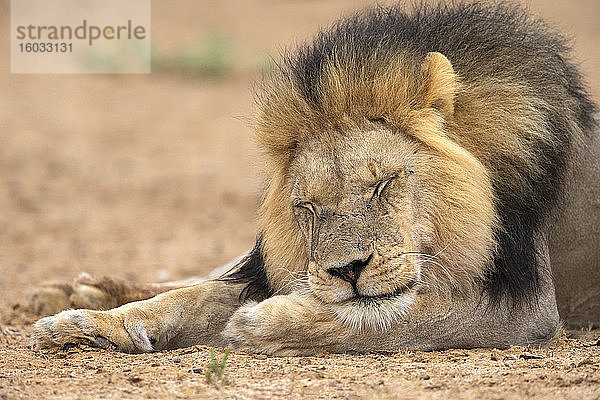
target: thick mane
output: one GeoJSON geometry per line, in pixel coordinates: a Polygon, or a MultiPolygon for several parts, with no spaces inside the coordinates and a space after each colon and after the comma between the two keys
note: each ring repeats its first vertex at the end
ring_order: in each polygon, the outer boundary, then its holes
{"type": "Polygon", "coordinates": [[[579,74],[569,59],[569,46],[564,38],[541,21],[530,17],[518,6],[467,3],[455,5],[422,5],[407,13],[398,7],[372,9],[335,24],[332,29],[318,34],[314,41],[283,57],[283,61],[266,80],[258,94],[258,138],[268,157],[269,188],[263,205],[261,226],[267,274],[272,285],[279,279],[276,273],[269,274],[269,264],[285,270],[297,270],[305,265],[306,255],[299,249],[301,241],[286,205],[286,172],[296,146],[308,137],[338,134],[367,120],[383,120],[400,131],[404,130],[407,113],[424,107],[423,100],[428,89],[422,86],[420,67],[428,52],[440,52],[449,59],[459,79],[452,119],[446,121],[447,137],[472,154],[488,170],[494,191],[499,224],[495,231],[496,248],[485,286],[493,301],[507,300],[516,305],[535,299],[540,271],[534,240],[541,232],[549,214],[559,202],[561,185],[574,153],[595,124],[592,117],[595,107],[586,94],[579,74]]]}

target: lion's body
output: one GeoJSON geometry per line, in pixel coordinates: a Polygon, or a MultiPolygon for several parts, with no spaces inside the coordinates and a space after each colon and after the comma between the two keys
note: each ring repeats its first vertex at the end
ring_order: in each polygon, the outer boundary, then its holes
{"type": "Polygon", "coordinates": [[[582,152],[567,184],[565,201],[558,211],[549,231],[549,245],[550,261],[556,289],[556,299],[561,318],[568,327],[577,328],[600,327],[600,130],[588,143],[587,149],[582,152]]]}
{"type": "MultiPolygon", "coordinates": [[[[126,351],[145,351],[200,343],[227,344],[256,351],[283,354],[308,354],[316,351],[389,350],[405,347],[428,349],[546,343],[559,327],[551,264],[554,268],[560,310],[576,324],[600,323],[599,234],[598,136],[593,103],[588,99],[563,37],[517,8],[474,4],[451,6],[424,6],[408,14],[397,8],[373,10],[341,22],[284,60],[267,79],[258,96],[257,135],[267,157],[268,187],[262,207],[259,238],[254,249],[221,278],[104,312],[68,311],[38,322],[32,341],[40,347],[84,340],[103,347],[108,343],[126,351]],[[585,283],[575,282],[573,270],[585,272],[585,283]],[[579,283],[586,290],[572,293],[579,283]],[[260,301],[243,305],[245,299],[260,301]]],[[[87,289],[106,294],[115,284],[99,281],[80,284],[74,295],[87,289]]],[[[128,290],[132,295],[121,303],[148,296],[148,290],[128,290]]],[[[155,294],[174,287],[154,287],[149,291],[155,294]]]]}

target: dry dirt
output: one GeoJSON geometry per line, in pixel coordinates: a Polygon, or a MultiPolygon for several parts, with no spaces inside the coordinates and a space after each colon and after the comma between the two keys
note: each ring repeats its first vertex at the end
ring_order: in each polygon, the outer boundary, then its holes
{"type": "MultiPolygon", "coordinates": [[[[1,0],[0,75],[0,362],[0,399],[33,398],[360,398],[549,398],[600,399],[600,331],[568,333],[546,349],[511,348],[503,351],[488,349],[380,354],[274,358],[232,352],[225,369],[228,381],[209,385],[203,376],[210,350],[202,346],[144,355],[128,355],[82,347],[60,352],[33,351],[26,346],[34,317],[26,311],[28,289],[47,279],[71,280],[82,271],[142,281],[156,281],[200,275],[251,247],[255,233],[254,219],[260,192],[260,163],[246,118],[252,114],[250,87],[261,61],[286,46],[309,37],[311,32],[349,11],[366,5],[367,1],[246,1],[242,0],[153,2],[152,47],[166,51],[183,47],[206,34],[216,32],[227,40],[232,56],[228,70],[220,77],[189,76],[171,71],[138,76],[42,75],[10,75],[8,49],[9,1],[1,0]]],[[[600,33],[600,3],[596,0],[563,2],[536,0],[529,3],[533,11],[551,20],[576,38],[575,51],[596,100],[600,99],[600,54],[597,43],[600,33]]]]}

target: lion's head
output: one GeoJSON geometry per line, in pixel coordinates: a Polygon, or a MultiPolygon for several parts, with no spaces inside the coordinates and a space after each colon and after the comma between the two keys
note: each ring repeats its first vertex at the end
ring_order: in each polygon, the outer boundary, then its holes
{"type": "MultiPolygon", "coordinates": [[[[269,282],[275,291],[288,292],[297,287],[292,283],[301,281],[315,295],[352,326],[384,328],[404,313],[411,304],[417,291],[431,285],[460,290],[483,278],[489,265],[494,245],[493,233],[495,216],[492,188],[486,170],[479,161],[448,137],[445,126],[452,121],[454,101],[459,84],[449,61],[440,53],[431,53],[408,75],[391,73],[399,64],[378,67],[391,69],[380,71],[381,81],[358,80],[342,83],[342,78],[348,74],[348,65],[334,65],[323,79],[328,108],[315,109],[303,94],[290,87],[271,91],[272,97],[263,97],[261,107],[259,138],[269,157],[269,189],[263,205],[262,221],[263,249],[269,282]],[[384,98],[379,91],[397,88],[396,96],[384,98]]],[[[278,84],[286,85],[285,77],[279,77],[278,84]]]]}

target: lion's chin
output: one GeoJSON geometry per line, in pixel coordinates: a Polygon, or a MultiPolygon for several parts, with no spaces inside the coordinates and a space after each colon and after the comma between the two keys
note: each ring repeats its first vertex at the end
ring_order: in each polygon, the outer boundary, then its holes
{"type": "Polygon", "coordinates": [[[338,303],[331,303],[328,305],[342,322],[353,329],[361,330],[382,331],[389,329],[402,320],[410,309],[415,300],[416,292],[412,291],[407,291],[400,294],[392,296],[372,297],[357,297],[338,303]]]}

